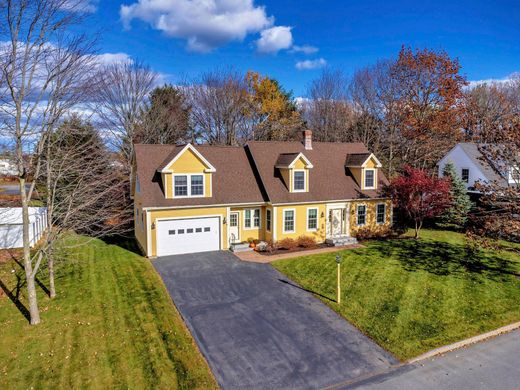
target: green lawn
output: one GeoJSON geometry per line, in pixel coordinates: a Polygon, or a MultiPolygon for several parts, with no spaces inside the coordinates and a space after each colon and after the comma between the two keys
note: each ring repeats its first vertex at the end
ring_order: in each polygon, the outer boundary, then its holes
{"type": "Polygon", "coordinates": [[[423,230],[421,240],[401,239],[368,242],[365,248],[342,251],[342,305],[335,304],[336,272],[335,253],[330,253],[276,261],[273,266],[307,289],[381,345],[401,359],[411,358],[431,349],[482,333],[516,321],[520,321],[520,245],[507,244],[507,250],[480,252],[471,256],[465,251],[464,236],[458,233],[445,231],[423,230]]]}
{"type": "MultiPolygon", "coordinates": [[[[47,388],[59,389],[80,388],[126,388],[205,389],[217,387],[215,380],[168,295],[161,281],[148,260],[128,250],[96,240],[86,242],[85,238],[75,236],[69,239],[84,244],[67,250],[68,260],[59,267],[57,279],[58,297],[51,302],[42,289],[38,288],[42,322],[39,326],[31,327],[22,313],[24,307],[18,308],[12,301],[19,294],[21,304],[25,305],[25,287],[17,288],[17,279],[22,277],[22,269],[13,260],[0,265],[0,279],[2,286],[0,293],[0,388],[8,389],[47,388]],[[12,292],[13,297],[6,296],[1,290],[12,292]]],[[[40,281],[46,285],[48,280],[41,276],[40,281]]]]}

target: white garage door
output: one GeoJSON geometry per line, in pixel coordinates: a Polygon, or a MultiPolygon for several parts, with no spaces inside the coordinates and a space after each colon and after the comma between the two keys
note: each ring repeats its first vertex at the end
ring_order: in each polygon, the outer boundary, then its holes
{"type": "Polygon", "coordinates": [[[157,256],[162,256],[189,253],[211,251],[220,249],[220,217],[208,217],[206,218],[195,218],[157,221],[157,256]]]}

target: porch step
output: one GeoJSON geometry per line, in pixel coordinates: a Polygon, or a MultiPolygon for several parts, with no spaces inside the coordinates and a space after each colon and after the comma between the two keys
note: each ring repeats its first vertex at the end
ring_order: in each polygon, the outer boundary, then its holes
{"type": "Polygon", "coordinates": [[[357,239],[355,237],[347,236],[337,236],[339,237],[334,237],[326,239],[326,243],[330,245],[336,246],[340,246],[353,245],[358,243],[357,239]]]}
{"type": "Polygon", "coordinates": [[[235,244],[231,244],[230,246],[230,250],[233,252],[240,252],[253,251],[253,247],[252,249],[249,245],[249,243],[237,243],[235,244]]]}

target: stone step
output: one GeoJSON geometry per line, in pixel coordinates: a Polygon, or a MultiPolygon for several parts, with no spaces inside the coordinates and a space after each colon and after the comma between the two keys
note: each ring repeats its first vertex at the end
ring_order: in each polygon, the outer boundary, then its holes
{"type": "Polygon", "coordinates": [[[334,237],[326,239],[326,243],[330,245],[339,246],[343,246],[357,244],[358,240],[354,237],[346,236],[341,236],[339,237],[334,237]]]}
{"type": "Polygon", "coordinates": [[[230,249],[233,252],[240,252],[253,251],[254,249],[249,246],[249,243],[237,243],[235,244],[231,244],[230,249]]]}

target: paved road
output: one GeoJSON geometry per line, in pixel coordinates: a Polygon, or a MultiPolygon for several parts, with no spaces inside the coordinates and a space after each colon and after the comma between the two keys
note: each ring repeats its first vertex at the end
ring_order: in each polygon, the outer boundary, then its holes
{"type": "Polygon", "coordinates": [[[209,252],[207,253],[164,257],[153,261],[177,307],[181,313],[220,385],[225,389],[318,389],[376,371],[384,370],[396,363],[395,359],[309,293],[294,285],[269,265],[241,262],[230,252],[209,252]]]}
{"type": "Polygon", "coordinates": [[[453,351],[443,356],[423,361],[417,364],[403,367],[387,374],[372,378],[344,388],[345,389],[370,390],[413,390],[418,389],[425,390],[434,389],[481,390],[479,389],[506,390],[520,389],[520,329],[510,333],[499,336],[463,349],[453,351]]]}

